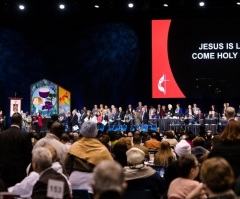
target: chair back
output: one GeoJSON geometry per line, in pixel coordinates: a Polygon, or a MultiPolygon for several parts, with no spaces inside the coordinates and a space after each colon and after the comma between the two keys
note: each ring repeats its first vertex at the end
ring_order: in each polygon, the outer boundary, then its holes
{"type": "Polygon", "coordinates": [[[84,189],[73,189],[72,191],[72,195],[73,197],[71,198],[76,199],[91,199],[91,197],[89,193],[88,194],[88,190],[84,189]]]}
{"type": "Polygon", "coordinates": [[[123,195],[123,199],[153,199],[152,195],[151,190],[147,189],[145,190],[127,190],[124,196],[123,195]]]}

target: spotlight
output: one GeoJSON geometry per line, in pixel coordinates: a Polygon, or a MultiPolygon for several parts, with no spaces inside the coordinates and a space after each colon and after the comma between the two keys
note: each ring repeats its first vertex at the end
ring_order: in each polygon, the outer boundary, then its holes
{"type": "Polygon", "coordinates": [[[206,4],[204,2],[200,2],[199,5],[200,6],[202,7],[206,4]]]}
{"type": "Polygon", "coordinates": [[[134,6],[134,4],[133,3],[129,3],[128,6],[129,8],[133,8],[134,6]]]}
{"type": "Polygon", "coordinates": [[[163,4],[164,7],[168,7],[168,4],[166,3],[163,4]]]}
{"type": "Polygon", "coordinates": [[[19,8],[20,10],[24,10],[25,8],[25,6],[21,4],[20,6],[19,4],[19,8]]]}
{"type": "Polygon", "coordinates": [[[99,4],[98,6],[97,4],[93,7],[98,8],[99,8],[99,4]]]}
{"type": "Polygon", "coordinates": [[[240,5],[240,1],[239,1],[235,4],[240,5]]]}
{"type": "Polygon", "coordinates": [[[59,7],[61,9],[65,9],[65,5],[64,4],[60,4],[59,7]]]}

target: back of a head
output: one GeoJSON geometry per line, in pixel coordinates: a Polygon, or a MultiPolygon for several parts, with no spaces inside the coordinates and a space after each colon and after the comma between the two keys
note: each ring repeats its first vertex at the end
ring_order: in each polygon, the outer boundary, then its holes
{"type": "Polygon", "coordinates": [[[20,126],[22,123],[22,117],[20,113],[14,113],[11,118],[11,124],[18,125],[20,126]]]}
{"type": "Polygon", "coordinates": [[[94,192],[94,193],[99,194],[101,199],[101,195],[106,193],[107,192],[118,192],[121,196],[125,190],[126,186],[126,184],[124,178],[124,174],[122,166],[118,163],[114,161],[106,160],[104,160],[95,166],[93,173],[93,180],[92,185],[94,192]]]}
{"type": "Polygon", "coordinates": [[[140,144],[141,142],[141,136],[139,135],[134,135],[133,139],[133,143],[136,144],[140,144]]]}
{"type": "Polygon", "coordinates": [[[32,155],[32,162],[37,164],[38,166],[41,170],[42,171],[50,167],[51,167],[52,163],[52,155],[51,153],[47,148],[43,147],[38,147],[34,149],[33,148],[32,155]]]}
{"type": "Polygon", "coordinates": [[[198,146],[205,147],[205,142],[204,138],[200,137],[201,136],[197,136],[192,140],[193,146],[194,147],[198,146]]]}
{"type": "Polygon", "coordinates": [[[64,142],[70,142],[70,138],[68,134],[64,133],[63,133],[60,140],[64,142]]]}
{"type": "Polygon", "coordinates": [[[145,154],[143,151],[137,148],[134,147],[132,148],[126,152],[128,165],[130,166],[141,165],[139,164],[144,164],[145,154]]]}
{"type": "Polygon", "coordinates": [[[212,192],[217,193],[223,192],[228,190],[231,189],[235,179],[233,171],[231,167],[227,161],[223,158],[219,157],[216,157],[205,160],[202,165],[200,174],[200,178],[203,183],[207,185],[207,186],[212,192]]]}
{"type": "Polygon", "coordinates": [[[196,157],[192,154],[186,154],[182,156],[178,159],[177,166],[180,177],[187,178],[188,178],[188,177],[190,173],[191,169],[195,167],[196,157]]]}
{"type": "Polygon", "coordinates": [[[169,142],[167,141],[162,141],[160,146],[159,151],[163,152],[161,153],[165,152],[169,152],[170,151],[171,153],[171,147],[169,142]]]}
{"type": "Polygon", "coordinates": [[[61,137],[64,132],[64,128],[62,124],[56,121],[51,125],[50,129],[50,133],[51,133],[55,135],[59,138],[61,137]]]}
{"type": "Polygon", "coordinates": [[[152,138],[156,139],[157,138],[157,134],[156,133],[152,133],[151,135],[151,139],[152,138]]]}
{"type": "Polygon", "coordinates": [[[231,107],[227,107],[226,110],[225,114],[227,118],[228,119],[234,117],[235,117],[235,108],[231,107]]]}
{"type": "Polygon", "coordinates": [[[173,139],[174,137],[174,131],[173,130],[169,130],[168,132],[167,130],[166,137],[169,139],[173,139]]]}
{"type": "Polygon", "coordinates": [[[185,140],[184,139],[182,140],[176,144],[175,150],[175,154],[176,153],[178,157],[180,157],[186,154],[191,154],[191,147],[189,143],[185,140]]]}
{"type": "Polygon", "coordinates": [[[80,133],[81,133],[83,137],[90,138],[94,138],[96,137],[98,132],[97,128],[97,124],[89,120],[89,121],[84,122],[81,127],[80,133]]]}
{"type": "Polygon", "coordinates": [[[240,122],[236,121],[230,121],[232,122],[228,122],[225,127],[220,137],[220,140],[223,141],[239,141],[240,139],[240,122]]]}

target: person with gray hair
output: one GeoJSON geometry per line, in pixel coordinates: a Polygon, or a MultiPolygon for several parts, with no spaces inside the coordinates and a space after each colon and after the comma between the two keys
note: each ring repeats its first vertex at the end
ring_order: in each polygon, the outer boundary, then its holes
{"type": "Polygon", "coordinates": [[[124,167],[124,170],[125,178],[128,184],[127,191],[144,189],[148,189],[151,190],[152,195],[154,199],[159,199],[161,196],[165,191],[165,181],[152,167],[144,165],[145,153],[141,150],[137,148],[133,147],[131,149],[126,152],[127,158],[128,166],[124,167]]]}
{"type": "Polygon", "coordinates": [[[110,198],[118,199],[122,198],[123,195],[127,187],[127,184],[124,178],[124,174],[123,169],[121,165],[115,161],[108,160],[104,160],[101,162],[94,168],[93,175],[92,185],[94,194],[94,199],[112,199],[110,198]]]}
{"type": "Polygon", "coordinates": [[[69,188],[68,183],[64,176],[57,172],[52,168],[52,155],[48,148],[42,147],[37,147],[39,148],[35,148],[32,152],[32,166],[35,172],[39,173],[39,179],[34,186],[33,189],[31,198],[34,199],[48,198],[47,196],[47,192],[49,180],[55,180],[63,182],[64,184],[63,198],[71,198],[71,196],[69,188]]]}
{"type": "Polygon", "coordinates": [[[235,108],[231,107],[227,107],[225,113],[226,118],[228,122],[230,121],[234,121],[235,119],[236,111],[235,113],[235,108]]]}

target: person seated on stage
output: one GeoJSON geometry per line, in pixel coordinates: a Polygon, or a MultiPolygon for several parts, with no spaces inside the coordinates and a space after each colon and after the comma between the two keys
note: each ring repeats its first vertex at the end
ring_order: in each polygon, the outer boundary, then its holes
{"type": "Polygon", "coordinates": [[[104,160],[98,164],[94,169],[93,173],[92,188],[94,193],[93,198],[96,199],[120,199],[122,198],[127,187],[127,184],[124,177],[124,172],[122,166],[118,163],[114,161],[106,160],[104,160]]]}
{"type": "Polygon", "coordinates": [[[187,124],[193,124],[195,121],[194,117],[194,113],[192,109],[192,106],[190,105],[188,105],[188,107],[185,112],[185,118],[184,122],[187,124]]]}
{"type": "Polygon", "coordinates": [[[144,146],[151,150],[158,150],[160,148],[161,142],[157,140],[157,135],[154,131],[151,135],[151,139],[146,141],[145,140],[144,146]]]}
{"type": "Polygon", "coordinates": [[[124,171],[126,182],[127,180],[128,186],[127,191],[134,190],[139,190],[150,189],[153,197],[153,199],[159,199],[164,192],[165,190],[165,182],[163,178],[151,167],[144,164],[145,157],[145,153],[141,150],[133,147],[134,148],[132,148],[126,152],[128,166],[124,167],[124,171]]]}
{"type": "Polygon", "coordinates": [[[207,118],[210,119],[216,119],[217,117],[217,113],[214,111],[209,111],[207,118]]]}
{"type": "Polygon", "coordinates": [[[182,108],[181,108],[179,103],[177,103],[176,106],[176,108],[174,112],[174,116],[179,117],[181,117],[183,114],[182,108]]]}
{"type": "Polygon", "coordinates": [[[196,115],[195,113],[195,122],[199,124],[203,124],[204,115],[199,108],[196,115]]]}
{"type": "Polygon", "coordinates": [[[163,137],[162,141],[168,141],[171,147],[174,148],[176,147],[174,146],[176,146],[178,142],[176,138],[175,132],[173,130],[169,130],[170,131],[167,131],[166,135],[163,137]]]}
{"type": "Polygon", "coordinates": [[[198,108],[196,103],[194,103],[193,105],[192,112],[193,110],[193,115],[196,115],[198,112],[199,108],[198,108]]]}
{"type": "Polygon", "coordinates": [[[166,117],[168,118],[173,116],[174,112],[172,106],[172,104],[168,104],[168,107],[166,111],[166,117]]]}
{"type": "Polygon", "coordinates": [[[123,124],[125,114],[123,110],[122,111],[122,107],[119,107],[118,116],[117,118],[118,124],[123,124]]]}
{"type": "Polygon", "coordinates": [[[166,110],[166,106],[164,105],[162,105],[160,113],[160,118],[165,118],[167,113],[166,110]]]}

